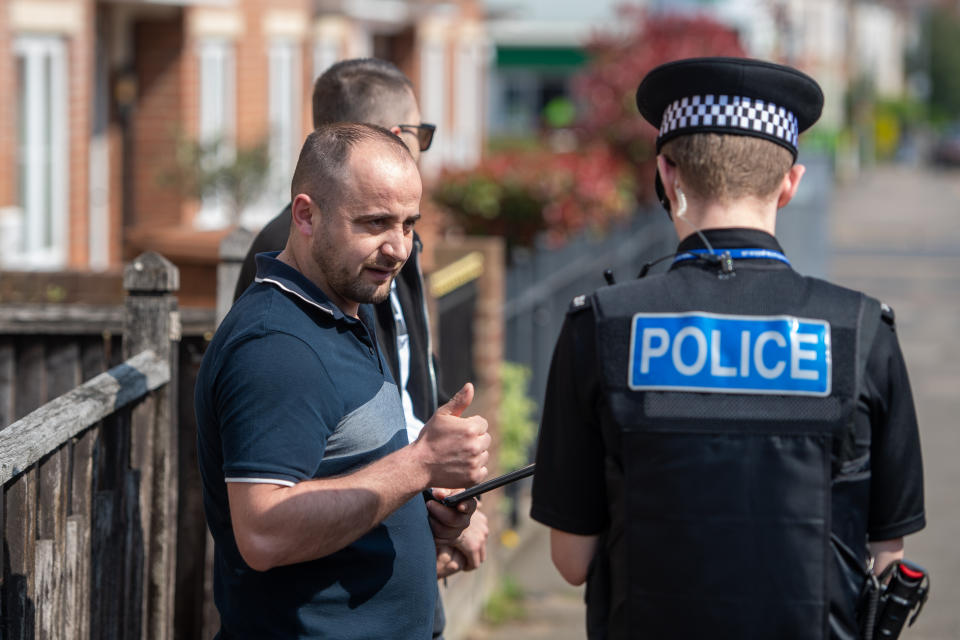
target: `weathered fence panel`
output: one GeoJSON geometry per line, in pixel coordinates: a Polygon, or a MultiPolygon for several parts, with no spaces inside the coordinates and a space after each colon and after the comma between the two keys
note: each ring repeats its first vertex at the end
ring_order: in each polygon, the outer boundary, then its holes
{"type": "Polygon", "coordinates": [[[128,267],[124,282],[129,295],[125,311],[105,313],[107,326],[90,332],[91,323],[80,320],[68,328],[82,336],[58,337],[55,320],[65,312],[51,309],[49,319],[22,323],[24,309],[4,307],[0,322],[0,426],[18,420],[0,431],[0,523],[6,554],[0,568],[0,638],[172,638],[176,532],[177,470],[176,385],[168,384],[176,372],[180,324],[174,294],[178,285],[176,268],[157,254],[145,254],[128,267]],[[124,362],[99,375],[94,375],[121,356],[116,337],[122,328],[124,362]]]}
{"type": "Polygon", "coordinates": [[[38,410],[29,414],[0,432],[0,483],[7,482],[72,438],[117,410],[165,384],[170,378],[170,366],[151,351],[145,351],[121,365],[54,399],[38,410]]]}
{"type": "MultiPolygon", "coordinates": [[[[60,372],[74,367],[70,351],[79,355],[80,380],[89,380],[109,368],[121,364],[125,306],[108,307],[77,303],[72,305],[4,302],[0,307],[0,429],[56,396],[65,383],[56,382],[75,374],[60,372]],[[36,385],[19,385],[28,395],[21,395],[15,411],[18,375],[42,350],[44,395],[35,393],[36,385]]],[[[184,459],[169,470],[177,472],[177,492],[169,494],[177,501],[177,547],[176,607],[173,636],[180,638],[212,637],[201,633],[203,618],[203,563],[206,534],[194,448],[196,430],[192,399],[196,371],[215,322],[213,310],[189,309],[177,311],[182,320],[184,336],[179,345],[176,368],[176,395],[169,400],[178,404],[173,416],[178,424],[178,455],[184,459]]],[[[90,476],[85,493],[79,480],[71,480],[67,521],[77,514],[105,513],[109,502],[112,518],[123,512],[117,483],[130,459],[129,432],[122,432],[129,420],[122,412],[106,418],[83,434],[73,445],[72,461],[74,473],[84,468],[90,476]],[[97,453],[98,467],[91,465],[94,449],[97,453]],[[93,482],[104,495],[93,496],[93,482]],[[94,506],[95,499],[100,501],[99,512],[94,506]],[[86,453],[75,452],[82,445],[86,453]]],[[[125,638],[125,631],[105,628],[100,620],[120,621],[120,602],[95,599],[86,606],[86,620],[70,616],[67,603],[63,605],[65,623],[86,631],[86,637],[99,637],[106,633],[125,638]]],[[[107,541],[91,538],[91,524],[79,533],[87,536],[86,549],[103,549],[103,562],[92,562],[97,550],[81,558],[89,574],[84,583],[90,584],[92,580],[112,580],[122,592],[123,584],[109,575],[92,574],[89,567],[100,567],[121,550],[119,532],[107,541]]],[[[120,526],[110,519],[96,530],[106,533],[120,526]]],[[[4,598],[0,595],[0,629],[4,615],[4,598]]],[[[89,599],[89,589],[82,589],[78,597],[89,599]]],[[[216,619],[206,628],[215,628],[216,619]]],[[[72,596],[62,595],[65,602],[72,596]]]]}
{"type": "Polygon", "coordinates": [[[4,569],[4,594],[7,637],[11,640],[30,640],[34,639],[35,603],[33,568],[35,564],[34,543],[36,536],[35,506],[36,502],[36,470],[32,469],[23,474],[5,490],[5,538],[9,564],[4,569]]]}
{"type": "Polygon", "coordinates": [[[17,374],[14,380],[14,418],[20,418],[42,404],[47,398],[45,380],[44,353],[43,342],[38,338],[27,338],[24,342],[20,355],[17,374]]]}
{"type": "Polygon", "coordinates": [[[123,448],[109,445],[102,433],[128,431],[130,420],[114,419],[109,427],[84,428],[169,381],[169,366],[149,351],[59,397],[0,432],[0,482],[8,482],[5,494],[5,540],[12,562],[4,570],[6,632],[11,637],[87,638],[92,637],[151,637],[139,634],[142,602],[127,599],[128,594],[145,591],[137,586],[142,569],[143,538],[136,513],[139,509],[138,470],[124,469],[121,477],[128,499],[114,490],[99,491],[93,474],[93,460],[103,461],[114,473],[121,464],[109,454],[123,448]],[[99,617],[100,626],[90,633],[93,606],[105,606],[106,617],[99,617]],[[105,535],[94,534],[95,544],[91,542],[91,522],[105,527],[105,535]],[[90,512],[95,493],[100,506],[109,505],[101,515],[90,512]],[[90,580],[90,562],[108,577],[90,580]],[[124,503],[126,517],[117,518],[117,504],[124,503]],[[122,570],[130,580],[110,580],[122,570]],[[52,441],[55,451],[46,452],[52,441]]]}
{"type": "Polygon", "coordinates": [[[5,426],[14,421],[13,386],[15,371],[15,352],[12,340],[7,337],[0,336],[0,426],[5,426]]]}

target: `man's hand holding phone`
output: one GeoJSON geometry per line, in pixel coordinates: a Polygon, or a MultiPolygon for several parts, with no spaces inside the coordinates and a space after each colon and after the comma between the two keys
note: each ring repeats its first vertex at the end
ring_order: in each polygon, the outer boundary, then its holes
{"type": "Polygon", "coordinates": [[[476,510],[478,504],[476,499],[464,500],[453,506],[448,506],[437,500],[460,491],[459,489],[444,489],[436,488],[431,491],[435,499],[426,501],[430,524],[435,542],[439,545],[444,544],[454,545],[459,539],[464,530],[469,526],[472,516],[476,510]]]}

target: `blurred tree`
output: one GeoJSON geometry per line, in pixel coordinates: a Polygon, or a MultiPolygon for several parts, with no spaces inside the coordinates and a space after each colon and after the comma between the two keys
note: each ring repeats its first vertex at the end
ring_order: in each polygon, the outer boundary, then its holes
{"type": "Polygon", "coordinates": [[[481,165],[468,171],[446,171],[432,192],[433,199],[451,214],[451,219],[467,233],[499,235],[507,238],[508,248],[532,245],[537,236],[544,232],[548,242],[559,244],[583,230],[604,231],[611,223],[633,214],[638,197],[647,199],[653,192],[655,130],[638,115],[634,96],[641,78],[657,65],[676,59],[713,55],[744,56],[737,32],[707,17],[684,15],[650,15],[636,8],[622,8],[620,21],[630,27],[615,34],[599,34],[588,44],[589,60],[584,70],[573,79],[576,104],[556,99],[545,108],[546,140],[489,153],[481,165]],[[555,134],[569,126],[576,132],[575,145],[559,144],[555,134]]]}
{"type": "Polygon", "coordinates": [[[630,27],[617,32],[597,34],[587,46],[590,59],[584,71],[573,79],[573,92],[582,106],[576,129],[581,140],[594,144],[599,142],[607,145],[613,153],[632,165],[638,167],[637,196],[642,201],[652,197],[656,130],[638,115],[635,100],[636,88],[645,74],[660,64],[677,59],[705,56],[726,56],[741,57],[746,55],[735,30],[708,17],[695,15],[652,15],[636,7],[620,8],[621,23],[630,27]]]}
{"type": "Polygon", "coordinates": [[[543,118],[544,122],[548,127],[555,128],[563,128],[568,127],[574,123],[576,116],[576,106],[567,96],[561,96],[551,99],[545,106],[543,110],[543,118]]]}
{"type": "Polygon", "coordinates": [[[187,196],[199,199],[207,197],[220,196],[226,199],[228,221],[229,225],[237,225],[244,210],[256,201],[264,193],[269,177],[269,149],[267,140],[230,152],[223,140],[218,138],[208,141],[199,141],[191,139],[182,134],[177,134],[177,147],[173,165],[162,171],[159,177],[160,182],[166,186],[178,188],[187,196]]]}
{"type": "Polygon", "coordinates": [[[432,198],[446,210],[463,231],[469,234],[503,236],[509,250],[516,246],[532,246],[538,234],[545,232],[547,241],[559,245],[569,237],[587,229],[602,231],[613,221],[627,217],[634,210],[632,170],[600,143],[589,147],[567,152],[556,152],[548,148],[504,151],[488,155],[478,167],[464,171],[446,171],[432,190],[432,198]]]}
{"type": "Polygon", "coordinates": [[[938,118],[954,120],[960,117],[960,20],[954,11],[942,8],[930,11],[927,26],[929,49],[928,55],[931,109],[938,118]]]}
{"type": "Polygon", "coordinates": [[[528,397],[531,372],[529,367],[513,362],[504,361],[501,366],[502,399],[499,412],[500,424],[497,468],[503,473],[514,470],[528,463],[530,456],[530,447],[537,433],[537,423],[534,416],[537,404],[528,397]]]}

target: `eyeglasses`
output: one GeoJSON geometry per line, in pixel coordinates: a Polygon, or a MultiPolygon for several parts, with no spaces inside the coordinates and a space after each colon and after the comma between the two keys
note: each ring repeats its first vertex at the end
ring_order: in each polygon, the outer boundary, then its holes
{"type": "Polygon", "coordinates": [[[431,145],[434,134],[436,129],[436,125],[424,123],[418,125],[408,124],[401,124],[397,125],[401,131],[407,131],[413,133],[417,136],[420,152],[428,150],[431,145]]]}

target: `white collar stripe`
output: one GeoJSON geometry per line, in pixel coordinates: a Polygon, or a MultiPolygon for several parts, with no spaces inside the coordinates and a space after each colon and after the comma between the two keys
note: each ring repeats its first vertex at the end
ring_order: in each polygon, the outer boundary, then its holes
{"type": "Polygon", "coordinates": [[[296,291],[286,286],[280,282],[271,278],[265,278],[257,277],[254,282],[261,283],[269,283],[275,285],[284,291],[296,296],[304,301],[321,310],[331,315],[335,315],[332,310],[316,302],[296,291]]]}

